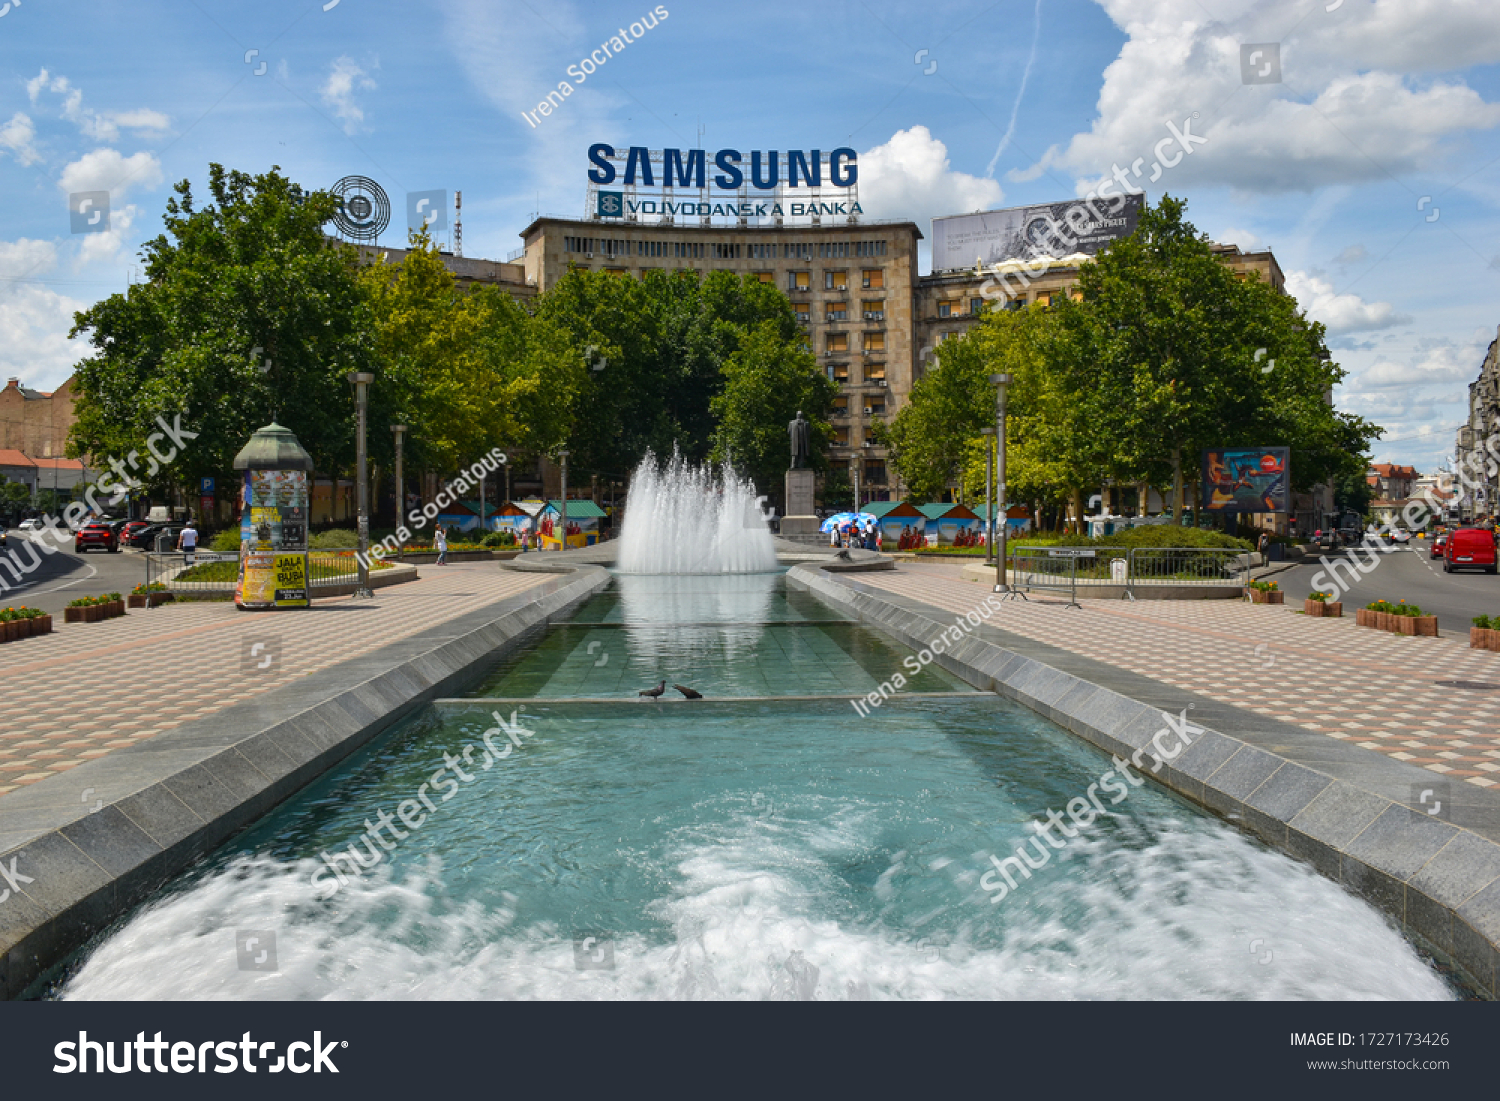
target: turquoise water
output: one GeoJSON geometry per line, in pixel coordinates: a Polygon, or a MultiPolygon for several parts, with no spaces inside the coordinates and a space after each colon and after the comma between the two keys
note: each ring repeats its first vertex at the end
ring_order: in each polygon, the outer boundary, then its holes
{"type": "Polygon", "coordinates": [[[73,998],[1446,998],[1454,992],[1379,913],[1320,877],[1151,785],[1135,788],[996,903],[990,856],[1006,857],[1035,835],[1029,824],[1086,792],[1110,760],[1030,711],[938,676],[861,718],[845,700],[754,700],[762,688],[855,694],[899,668],[904,652],[769,578],[756,585],[652,584],[601,595],[537,646],[496,669],[475,695],[532,696],[527,704],[446,703],[433,707],[288,802],[95,941],[52,991],[73,998]],[[705,703],[634,700],[647,669],[713,694],[705,703]],[[276,970],[241,970],[236,946],[248,930],[275,934],[276,970]],[[620,702],[568,703],[563,692],[620,702]]]}

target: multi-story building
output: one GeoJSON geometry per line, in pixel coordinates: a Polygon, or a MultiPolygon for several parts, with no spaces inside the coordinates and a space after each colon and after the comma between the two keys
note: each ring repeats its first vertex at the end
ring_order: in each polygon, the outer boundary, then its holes
{"type": "Polygon", "coordinates": [[[1458,431],[1455,446],[1457,468],[1464,476],[1455,482],[1458,513],[1465,520],[1493,515],[1500,504],[1500,470],[1490,474],[1493,453],[1488,446],[1489,439],[1500,432],[1500,329],[1496,339],[1489,345],[1477,379],[1469,386],[1468,423],[1458,431]]]}
{"type": "Polygon", "coordinates": [[[1414,493],[1416,484],[1420,476],[1414,467],[1383,463],[1371,465],[1366,476],[1367,483],[1374,491],[1376,497],[1394,500],[1410,498],[1414,493]]]}
{"type": "Polygon", "coordinates": [[[650,270],[707,272],[725,270],[754,277],[783,289],[822,369],[841,386],[832,416],[835,438],[830,460],[836,465],[857,464],[862,486],[882,496],[896,489],[887,470],[885,450],[872,444],[871,425],[894,414],[910,396],[916,363],[917,243],[923,235],[914,222],[751,227],[582,220],[542,217],[523,230],[525,278],[544,292],[571,269],[602,271],[637,277],[650,270]]]}

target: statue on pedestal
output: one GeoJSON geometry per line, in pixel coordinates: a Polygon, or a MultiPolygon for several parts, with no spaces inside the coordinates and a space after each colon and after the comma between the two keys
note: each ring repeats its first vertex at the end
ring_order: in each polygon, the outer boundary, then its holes
{"type": "Polygon", "coordinates": [[[798,411],[794,420],[789,423],[788,428],[791,445],[791,469],[801,469],[809,463],[811,442],[809,422],[804,419],[802,411],[798,411]]]}

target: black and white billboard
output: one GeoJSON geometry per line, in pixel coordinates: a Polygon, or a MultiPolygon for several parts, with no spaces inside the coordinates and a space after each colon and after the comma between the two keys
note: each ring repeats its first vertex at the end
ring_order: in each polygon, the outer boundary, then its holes
{"type": "Polygon", "coordinates": [[[1145,196],[1136,194],[1013,208],[934,219],[932,223],[932,267],[934,271],[964,269],[1017,260],[1029,260],[1042,256],[1059,258],[1079,254],[1092,256],[1114,241],[1134,233],[1145,196]]]}

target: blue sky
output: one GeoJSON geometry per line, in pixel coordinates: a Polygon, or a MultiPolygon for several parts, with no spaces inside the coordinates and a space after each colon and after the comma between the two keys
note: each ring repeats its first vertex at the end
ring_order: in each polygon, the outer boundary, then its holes
{"type": "Polygon", "coordinates": [[[355,173],[375,178],[393,197],[393,227],[383,240],[399,244],[407,190],[462,190],[466,255],[505,259],[533,212],[581,215],[589,144],[694,147],[756,149],[858,148],[862,203],[870,218],[915,218],[927,233],[932,216],[1069,198],[1152,150],[1173,122],[1209,139],[1145,190],[1187,197],[1191,220],[1217,239],[1273,248],[1302,306],[1329,327],[1335,356],[1351,373],[1336,401],[1389,429],[1374,457],[1430,469],[1451,448],[1467,389],[1500,322],[1500,26],[1493,0],[958,0],[727,4],[667,0],[667,17],[603,66],[535,128],[523,119],[584,55],[655,7],[642,0],[589,4],[510,0],[421,4],[161,2],[0,2],[0,368],[41,389],[60,384],[85,349],[65,338],[74,311],[127,284],[140,242],[156,235],[172,183],[188,177],[202,194],[209,161],[257,173],[275,164],[309,188],[355,173]],[[108,189],[112,209],[109,233],[71,234],[67,194],[108,189]],[[1278,45],[1281,81],[1246,84],[1240,46],[1278,45]]]}

